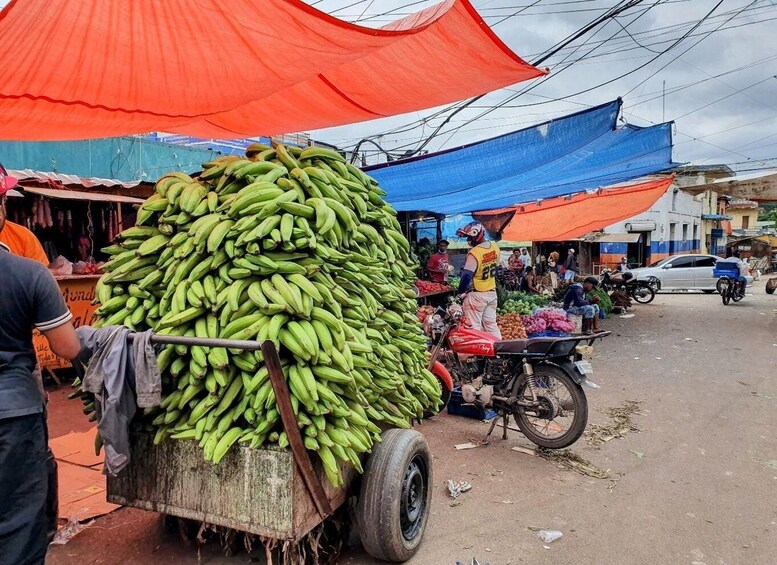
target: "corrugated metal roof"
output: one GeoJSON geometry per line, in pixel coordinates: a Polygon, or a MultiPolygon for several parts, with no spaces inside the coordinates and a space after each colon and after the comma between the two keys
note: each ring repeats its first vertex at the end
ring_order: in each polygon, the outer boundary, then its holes
{"type": "Polygon", "coordinates": [[[142,181],[132,181],[128,182],[119,180],[90,177],[81,177],[73,175],[51,172],[42,172],[29,169],[23,169],[19,170],[8,170],[9,174],[20,181],[31,180],[45,183],[50,181],[60,183],[66,185],[77,185],[89,188],[102,186],[105,187],[118,187],[131,188],[139,185],[142,181]]]}
{"type": "Polygon", "coordinates": [[[26,192],[57,199],[79,200],[105,202],[111,202],[133,204],[139,204],[144,203],[142,199],[127,196],[108,194],[96,192],[91,192],[63,189],[57,189],[33,187],[21,187],[26,192]]]}

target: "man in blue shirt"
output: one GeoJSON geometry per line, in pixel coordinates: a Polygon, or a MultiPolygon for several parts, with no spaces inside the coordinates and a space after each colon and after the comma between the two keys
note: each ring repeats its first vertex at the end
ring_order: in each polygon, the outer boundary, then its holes
{"type": "MultiPolygon", "coordinates": [[[[47,535],[46,500],[48,485],[46,428],[44,418],[44,399],[38,383],[33,376],[36,360],[31,333],[35,327],[46,337],[53,352],[68,359],[75,358],[80,350],[80,344],[58,285],[46,267],[32,260],[12,255],[4,245],[0,245],[0,562],[19,564],[43,564],[48,544],[47,535]]],[[[10,188],[4,176],[0,181],[0,199],[10,188]]],[[[5,208],[0,204],[0,221],[5,220],[5,208]]]]}
{"type": "Polygon", "coordinates": [[[570,286],[565,296],[562,308],[570,314],[583,316],[583,325],[582,329],[584,334],[589,335],[600,330],[599,323],[599,304],[593,303],[585,298],[585,294],[597,287],[599,281],[594,277],[587,277],[583,283],[575,283],[570,286]]]}

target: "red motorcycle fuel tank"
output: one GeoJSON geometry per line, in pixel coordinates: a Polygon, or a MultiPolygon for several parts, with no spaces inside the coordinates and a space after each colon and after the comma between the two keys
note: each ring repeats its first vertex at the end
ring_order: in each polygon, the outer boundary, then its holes
{"type": "Polygon", "coordinates": [[[447,339],[450,347],[453,352],[460,354],[475,355],[487,357],[494,357],[494,343],[499,340],[493,335],[489,333],[464,327],[460,325],[450,330],[447,339]]]}

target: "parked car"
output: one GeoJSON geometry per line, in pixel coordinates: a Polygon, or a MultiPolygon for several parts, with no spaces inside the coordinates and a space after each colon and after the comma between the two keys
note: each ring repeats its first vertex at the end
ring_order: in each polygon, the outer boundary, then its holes
{"type": "MultiPolygon", "coordinates": [[[[680,255],[674,255],[656,262],[647,267],[634,269],[630,271],[640,280],[651,281],[655,283],[656,290],[699,290],[709,293],[716,292],[717,279],[713,274],[713,269],[716,263],[720,258],[716,256],[700,254],[684,254],[680,255]]],[[[752,284],[752,278],[748,276],[748,285],[752,284]]]]}

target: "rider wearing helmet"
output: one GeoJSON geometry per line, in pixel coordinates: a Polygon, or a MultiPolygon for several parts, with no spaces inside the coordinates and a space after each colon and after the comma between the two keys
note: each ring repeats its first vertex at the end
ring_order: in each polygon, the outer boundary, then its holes
{"type": "Polygon", "coordinates": [[[500,254],[498,246],[493,242],[486,239],[485,229],[480,222],[471,222],[457,231],[457,237],[465,237],[471,249],[466,259],[464,267],[461,273],[461,280],[458,291],[459,296],[466,293],[463,305],[464,314],[474,329],[481,330],[492,334],[501,340],[501,334],[496,322],[497,297],[495,276],[500,254]]]}

